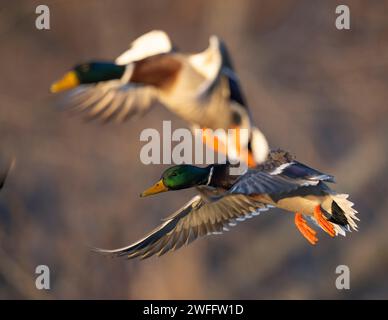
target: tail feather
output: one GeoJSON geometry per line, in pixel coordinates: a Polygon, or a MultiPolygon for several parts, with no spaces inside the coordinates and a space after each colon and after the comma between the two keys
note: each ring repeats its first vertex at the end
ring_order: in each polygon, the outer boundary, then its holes
{"type": "Polygon", "coordinates": [[[338,206],[340,210],[341,210],[347,221],[347,225],[349,230],[352,229],[356,231],[358,231],[357,221],[361,221],[360,220],[356,215],[358,213],[353,207],[354,203],[348,200],[347,200],[349,196],[348,194],[333,194],[332,197],[334,206],[338,206]]]}
{"type": "MultiPolygon", "coordinates": [[[[361,220],[355,215],[358,213],[353,207],[354,203],[346,199],[350,196],[347,194],[337,194],[333,193],[335,194],[331,194],[332,202],[331,209],[329,213],[330,215],[328,221],[332,222],[336,235],[346,236],[346,232],[350,232],[353,230],[358,231],[357,221],[361,220]]],[[[310,216],[309,219],[313,222],[320,227],[319,225],[313,216],[310,216]]]]}
{"type": "Polygon", "coordinates": [[[346,232],[351,232],[351,230],[349,226],[350,225],[344,226],[342,226],[337,224],[333,224],[334,228],[334,230],[337,236],[340,235],[344,236],[344,237],[346,236],[346,232]]]}
{"type": "Polygon", "coordinates": [[[349,194],[331,194],[332,201],[331,210],[331,218],[328,220],[332,222],[337,236],[338,234],[346,236],[346,232],[350,232],[353,230],[358,231],[357,221],[361,220],[355,215],[358,213],[353,207],[354,203],[348,200],[349,194]]]}

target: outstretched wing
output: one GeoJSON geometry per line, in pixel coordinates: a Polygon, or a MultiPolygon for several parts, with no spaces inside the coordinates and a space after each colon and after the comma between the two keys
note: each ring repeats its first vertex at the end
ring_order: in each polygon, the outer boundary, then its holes
{"type": "Polygon", "coordinates": [[[119,80],[113,80],[102,82],[95,85],[82,85],[72,91],[64,97],[63,106],[70,106],[70,110],[81,113],[89,120],[96,119],[96,118],[106,122],[110,120],[114,120],[121,122],[136,114],[143,114],[148,111],[155,99],[155,91],[153,87],[129,83],[124,84],[119,80]]]}
{"type": "Polygon", "coordinates": [[[70,105],[74,111],[82,112],[86,114],[87,119],[92,119],[97,118],[106,121],[113,119],[119,121],[123,121],[136,114],[144,114],[152,105],[158,94],[158,90],[171,85],[181,67],[181,62],[173,55],[166,55],[162,54],[137,61],[127,66],[127,69],[122,79],[101,82],[95,85],[82,85],[70,92],[65,101],[65,105],[70,105]]]}
{"type": "Polygon", "coordinates": [[[120,65],[126,65],[158,54],[171,52],[173,50],[173,46],[168,36],[164,31],[158,30],[153,30],[141,36],[135,40],[130,44],[130,48],[123,53],[117,58],[115,62],[120,65]]]}
{"type": "Polygon", "coordinates": [[[334,177],[320,172],[296,161],[291,161],[280,165],[270,171],[255,170],[255,169],[249,171],[238,179],[229,191],[232,194],[244,194],[248,195],[265,194],[274,194],[279,195],[291,192],[306,186],[314,186],[321,182],[334,182],[334,177]]]}
{"type": "Polygon", "coordinates": [[[204,74],[206,79],[199,90],[198,97],[203,98],[209,97],[219,86],[221,81],[224,92],[229,95],[230,100],[235,102],[242,106],[246,106],[245,98],[240,85],[238,77],[234,70],[232,62],[227,48],[224,42],[216,36],[211,36],[210,41],[209,48],[205,51],[199,54],[191,56],[190,60],[193,65],[200,73],[204,74]]]}
{"type": "Polygon", "coordinates": [[[158,227],[152,231],[143,238],[129,246],[113,250],[95,249],[98,252],[115,256],[125,256],[128,258],[147,258],[155,254],[159,256],[169,251],[178,249],[183,245],[188,244],[197,238],[203,236],[210,234],[217,234],[236,224],[236,221],[241,221],[269,208],[265,205],[243,195],[229,195],[207,202],[202,196],[198,195],[193,198],[184,206],[169,217],[158,227]]]}
{"type": "Polygon", "coordinates": [[[276,174],[281,175],[293,179],[303,179],[309,181],[324,181],[334,183],[335,181],[333,176],[321,172],[317,170],[303,164],[297,161],[292,161],[276,168],[272,174],[276,174]]]}

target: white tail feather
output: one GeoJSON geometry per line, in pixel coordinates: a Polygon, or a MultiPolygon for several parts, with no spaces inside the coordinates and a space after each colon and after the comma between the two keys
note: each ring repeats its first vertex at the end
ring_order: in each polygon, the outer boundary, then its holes
{"type": "MultiPolygon", "coordinates": [[[[336,236],[341,235],[345,237],[346,235],[346,231],[351,232],[351,228],[350,230],[349,226],[342,226],[335,224],[333,224],[334,230],[336,234],[336,236]]],[[[321,226],[318,224],[315,218],[316,217],[310,216],[305,216],[308,220],[314,223],[315,225],[323,230],[321,226]]]]}
{"type": "MultiPolygon", "coordinates": [[[[332,194],[331,197],[343,211],[346,218],[348,222],[348,226],[347,231],[353,230],[358,231],[357,221],[361,220],[356,216],[357,212],[353,207],[354,203],[346,199],[350,196],[347,194],[332,194]]],[[[342,228],[342,232],[345,232],[346,228],[342,228]]]]}
{"type": "MultiPolygon", "coordinates": [[[[346,199],[350,196],[347,194],[337,194],[333,193],[331,196],[332,200],[336,202],[338,206],[342,209],[346,218],[348,222],[348,225],[344,226],[339,225],[334,223],[332,224],[334,228],[337,237],[339,235],[346,236],[346,232],[351,232],[353,228],[353,230],[358,231],[358,227],[356,221],[361,221],[356,215],[357,211],[353,207],[354,203],[346,199]]],[[[306,218],[313,222],[317,226],[322,228],[317,222],[313,216],[306,216],[306,218]]]]}

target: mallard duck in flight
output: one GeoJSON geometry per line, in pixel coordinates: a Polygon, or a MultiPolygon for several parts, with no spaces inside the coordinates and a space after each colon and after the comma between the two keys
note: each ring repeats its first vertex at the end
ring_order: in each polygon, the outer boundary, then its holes
{"type": "Polygon", "coordinates": [[[164,220],[162,224],[140,240],[126,247],[114,250],[95,249],[97,252],[118,256],[147,258],[155,254],[160,255],[190,243],[198,237],[216,233],[220,233],[237,222],[253,216],[271,207],[278,207],[295,213],[295,224],[305,238],[314,246],[317,242],[316,232],[308,225],[304,217],[308,217],[332,237],[340,234],[345,236],[345,231],[357,230],[356,217],[357,211],[353,209],[353,203],[347,200],[348,195],[338,193],[330,189],[326,183],[334,182],[333,176],[327,175],[298,162],[287,152],[280,150],[270,152],[266,161],[256,168],[248,170],[240,176],[230,175],[230,164],[212,165],[204,168],[188,165],[177,165],[166,170],[159,181],[140,195],[144,197],[163,192],[196,187],[199,193],[180,209],[164,220]]]}
{"type": "Polygon", "coordinates": [[[96,61],[79,64],[51,86],[51,92],[55,93],[66,90],[71,90],[67,97],[66,104],[73,106],[75,110],[85,112],[88,118],[98,118],[104,121],[112,120],[123,121],[138,113],[143,113],[150,108],[154,100],[158,100],[170,110],[188,122],[192,129],[199,128],[204,130],[204,142],[218,151],[228,154],[229,159],[239,159],[242,150],[248,154],[247,164],[253,166],[264,161],[268,152],[268,145],[263,133],[253,125],[247,105],[225,44],[216,36],[211,36],[209,47],[202,52],[193,54],[182,53],[175,50],[167,34],[162,31],[151,31],[135,40],[127,51],[122,54],[113,62],[96,61]],[[207,137],[207,129],[247,129],[249,134],[241,138],[242,143],[237,146],[235,141],[224,141],[219,137],[207,137]],[[228,152],[226,146],[234,148],[233,152],[228,152]]]}

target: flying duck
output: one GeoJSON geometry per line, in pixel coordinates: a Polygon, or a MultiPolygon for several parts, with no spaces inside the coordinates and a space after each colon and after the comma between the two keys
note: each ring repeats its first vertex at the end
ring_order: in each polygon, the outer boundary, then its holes
{"type": "Polygon", "coordinates": [[[203,142],[217,151],[227,154],[229,159],[241,160],[242,154],[247,155],[245,160],[251,167],[264,161],[269,149],[266,139],[259,129],[253,125],[252,119],[225,44],[216,36],[210,37],[208,48],[201,52],[192,54],[179,52],[173,46],[167,34],[162,31],[155,30],[143,35],[131,43],[130,48],[114,61],[91,61],[77,65],[51,86],[51,92],[55,93],[70,90],[64,101],[75,110],[85,113],[88,119],[98,118],[104,121],[114,120],[123,121],[137,114],[142,114],[150,108],[155,100],[159,101],[171,111],[189,123],[191,129],[203,129],[203,142]],[[213,136],[207,129],[220,129],[235,129],[238,135],[240,129],[247,129],[246,134],[241,135],[241,143],[236,143],[236,138],[213,136]]]}
{"type": "Polygon", "coordinates": [[[333,176],[320,172],[297,161],[289,153],[282,150],[275,150],[270,152],[266,161],[254,169],[250,168],[242,175],[230,175],[231,164],[214,164],[203,168],[190,165],[177,165],[166,170],[159,181],[140,195],[143,197],[163,192],[196,187],[198,194],[176,212],[164,219],[162,224],[138,241],[128,246],[114,250],[94,249],[98,252],[115,256],[119,256],[147,258],[155,254],[160,255],[179,248],[184,244],[188,244],[200,236],[221,233],[238,222],[256,215],[272,207],[277,207],[295,213],[295,223],[298,229],[311,244],[315,245],[318,240],[316,233],[307,223],[305,217],[312,221],[332,237],[340,234],[344,236],[346,231],[357,230],[357,211],[353,209],[353,203],[347,200],[348,195],[335,192],[326,184],[335,182],[333,176]]]}

